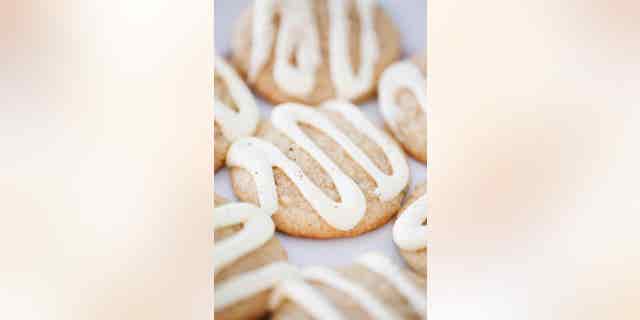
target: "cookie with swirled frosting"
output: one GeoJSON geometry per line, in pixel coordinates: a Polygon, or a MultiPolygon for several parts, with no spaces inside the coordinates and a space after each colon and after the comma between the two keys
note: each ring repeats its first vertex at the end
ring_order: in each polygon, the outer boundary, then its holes
{"type": "Polygon", "coordinates": [[[376,253],[371,253],[358,257],[355,263],[349,266],[336,269],[317,267],[310,267],[302,270],[302,279],[291,279],[281,282],[275,289],[270,300],[270,306],[273,310],[273,320],[295,319],[330,319],[334,320],[351,319],[426,319],[427,307],[426,280],[393,264],[388,258],[376,253]]]}
{"type": "Polygon", "coordinates": [[[393,238],[395,243],[399,248],[401,254],[411,268],[425,277],[427,273],[427,268],[428,226],[426,225],[428,218],[427,204],[426,181],[417,186],[407,199],[396,220],[393,227],[393,238]]]}
{"type": "Polygon", "coordinates": [[[257,126],[259,118],[259,112],[253,96],[243,81],[236,72],[231,65],[226,62],[223,58],[216,56],[215,61],[214,84],[214,170],[216,171],[223,166],[229,146],[233,141],[245,136],[249,136],[253,134],[257,126]]]}
{"type": "Polygon", "coordinates": [[[269,215],[259,208],[253,205],[245,203],[228,203],[222,198],[216,195],[214,199],[215,206],[213,215],[215,228],[214,237],[214,295],[215,319],[258,319],[264,316],[268,311],[268,299],[273,286],[281,280],[296,274],[298,270],[287,263],[287,256],[278,239],[274,237],[274,225],[269,215]]]}
{"type": "Polygon", "coordinates": [[[422,54],[410,60],[394,63],[384,71],[378,84],[378,98],[379,106],[387,127],[394,137],[414,159],[427,163],[427,108],[426,85],[426,55],[422,54]]]}
{"type": "Polygon", "coordinates": [[[247,78],[251,86],[262,96],[274,104],[285,102],[296,102],[311,105],[317,105],[327,100],[337,98],[360,102],[372,96],[375,92],[378,79],[382,71],[401,55],[400,36],[392,20],[375,0],[257,0],[239,18],[232,41],[232,61],[247,78]]]}
{"type": "Polygon", "coordinates": [[[255,137],[241,139],[233,143],[226,157],[234,191],[241,200],[259,205],[272,216],[278,230],[295,236],[315,238],[330,238],[354,236],[378,228],[390,220],[399,210],[409,182],[409,171],[406,157],[397,143],[386,133],[372,124],[356,106],[344,101],[329,101],[317,108],[291,103],[280,105],[273,110],[270,120],[259,127],[255,137]]]}

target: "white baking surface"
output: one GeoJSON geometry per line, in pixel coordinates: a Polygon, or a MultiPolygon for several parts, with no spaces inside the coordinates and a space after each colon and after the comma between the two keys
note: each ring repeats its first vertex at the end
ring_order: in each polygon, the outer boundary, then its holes
{"type": "MultiPolygon", "coordinates": [[[[313,240],[290,237],[280,233],[276,233],[287,251],[291,262],[301,266],[312,265],[319,265],[336,266],[349,264],[355,256],[370,251],[382,252],[400,264],[404,264],[392,239],[392,227],[395,220],[392,220],[382,228],[354,238],[327,240],[313,240]]],[[[391,16],[400,30],[405,57],[421,52],[426,48],[426,0],[381,1],[380,2],[391,16]]],[[[214,0],[214,16],[215,52],[220,55],[228,56],[233,25],[243,9],[248,6],[251,0],[214,0]]],[[[228,170],[223,167],[215,176],[214,180],[215,192],[229,199],[236,199],[231,188],[228,170]]],[[[411,191],[415,184],[426,180],[426,167],[408,157],[411,169],[411,191]]],[[[383,123],[378,107],[377,100],[375,99],[361,106],[366,115],[376,124],[382,128],[383,123]]],[[[268,118],[272,108],[271,105],[257,98],[258,103],[263,117],[268,118]]]]}

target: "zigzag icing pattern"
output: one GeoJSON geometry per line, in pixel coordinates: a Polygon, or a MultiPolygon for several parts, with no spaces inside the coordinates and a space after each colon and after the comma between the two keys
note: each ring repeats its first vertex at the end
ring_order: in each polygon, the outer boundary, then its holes
{"type": "Polygon", "coordinates": [[[234,101],[239,111],[235,111],[217,98],[214,99],[214,106],[215,120],[220,127],[225,137],[231,141],[237,140],[239,138],[253,134],[257,125],[259,118],[259,112],[253,96],[249,90],[232,67],[225,62],[221,57],[215,56],[215,74],[224,81],[231,97],[234,101]]]}
{"type": "MultiPolygon", "coordinates": [[[[320,292],[309,284],[299,279],[292,278],[279,284],[274,290],[270,303],[270,308],[275,309],[286,299],[293,301],[304,309],[316,319],[346,319],[344,315],[320,292]]],[[[305,280],[321,283],[343,292],[353,298],[373,319],[399,319],[400,317],[391,310],[375,296],[363,287],[347,279],[338,273],[329,269],[320,267],[311,267],[301,271],[305,280]]],[[[358,258],[357,263],[384,278],[391,283],[398,292],[405,297],[414,311],[424,317],[427,309],[426,295],[417,288],[405,274],[387,258],[375,253],[369,253],[358,258]]]]}
{"type": "Polygon", "coordinates": [[[422,223],[428,218],[427,201],[427,194],[425,193],[409,205],[404,211],[400,213],[393,227],[393,237],[394,241],[401,249],[408,250],[419,250],[427,247],[428,237],[428,226],[422,223]]]}
{"type": "Polygon", "coordinates": [[[301,307],[312,316],[313,319],[320,320],[341,320],[346,319],[340,311],[332,305],[331,301],[328,299],[312,286],[301,279],[289,279],[282,282],[274,288],[270,301],[269,306],[271,310],[275,310],[285,299],[289,299],[301,307]]]}
{"type": "Polygon", "coordinates": [[[278,197],[272,167],[278,167],[290,178],[313,208],[328,224],[339,230],[350,230],[358,224],[366,212],[366,198],[355,181],[341,170],[339,166],[302,131],[299,124],[303,123],[318,129],[338,143],[342,149],[372,177],[377,185],[375,193],[381,200],[386,201],[392,199],[404,189],[408,182],[409,176],[408,166],[403,153],[394,141],[368,121],[361,111],[351,104],[343,102],[331,101],[322,105],[320,109],[338,113],[357,130],[365,135],[380,147],[385,154],[392,169],[392,174],[388,175],[379,169],[368,156],[321,112],[313,108],[297,104],[283,104],[274,109],[271,120],[272,125],[292,140],[316,161],[331,178],[340,196],[341,202],[334,201],[312,182],[295,162],[286,157],[281,151],[270,143],[256,138],[245,138],[237,141],[231,146],[227,156],[228,166],[243,168],[251,174],[255,182],[260,206],[271,215],[278,210],[278,197]]]}
{"type": "MultiPolygon", "coordinates": [[[[259,208],[253,205],[245,203],[231,203],[214,208],[214,229],[219,229],[243,223],[243,229],[232,236],[216,243],[214,247],[214,275],[241,257],[259,248],[271,239],[274,235],[275,227],[269,215],[259,208]]],[[[214,295],[214,306],[216,312],[232,304],[254,295],[273,286],[279,281],[298,273],[296,268],[284,262],[276,262],[227,280],[220,284],[216,285],[214,295]]]]}
{"type": "MultiPolygon", "coordinates": [[[[252,46],[249,69],[249,81],[254,82],[268,60],[275,41],[273,77],[277,85],[290,95],[304,97],[311,93],[315,84],[315,73],[322,60],[317,24],[311,0],[256,0],[253,11],[252,34],[252,46]],[[277,13],[281,14],[280,25],[277,38],[273,18],[277,13]],[[290,62],[291,55],[295,55],[297,66],[290,62]]],[[[329,16],[329,61],[331,77],[339,97],[349,99],[357,97],[371,87],[374,77],[374,67],[379,54],[378,41],[374,26],[376,0],[356,0],[355,5],[361,21],[360,56],[359,74],[354,74],[350,61],[348,40],[349,24],[347,0],[329,0],[328,6],[329,16]]]]}
{"type": "Polygon", "coordinates": [[[413,310],[426,319],[427,305],[427,299],[425,293],[415,286],[400,268],[395,265],[387,258],[381,255],[373,253],[368,253],[358,258],[356,261],[370,270],[380,275],[390,282],[394,287],[398,291],[407,299],[413,310]]]}
{"type": "Polygon", "coordinates": [[[214,299],[214,307],[216,311],[222,310],[226,307],[250,297],[264,290],[270,289],[280,282],[291,277],[295,277],[299,271],[296,267],[285,262],[276,262],[235,277],[215,286],[214,299]]]}
{"type": "Polygon", "coordinates": [[[396,95],[400,89],[406,88],[412,92],[416,98],[423,112],[427,113],[426,79],[417,66],[412,63],[407,61],[399,62],[393,64],[384,71],[378,84],[379,102],[382,115],[389,126],[395,129],[397,128],[397,120],[400,109],[396,102],[396,95]]]}

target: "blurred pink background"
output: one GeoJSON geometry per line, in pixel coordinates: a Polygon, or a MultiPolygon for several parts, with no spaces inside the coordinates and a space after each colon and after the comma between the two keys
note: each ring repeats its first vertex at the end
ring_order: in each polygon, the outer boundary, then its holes
{"type": "Polygon", "coordinates": [[[640,132],[639,88],[640,82],[639,4],[629,1],[526,1],[429,1],[428,32],[429,81],[428,94],[432,112],[429,125],[430,189],[434,248],[430,252],[431,319],[637,319],[640,313],[636,300],[640,279],[636,270],[640,269],[640,235],[637,231],[640,209],[638,189],[640,154],[638,143],[640,132]]]}
{"type": "Polygon", "coordinates": [[[212,18],[212,4],[205,1],[191,4],[162,0],[158,1],[93,1],[3,2],[0,6],[1,49],[0,94],[2,98],[0,113],[0,253],[0,319],[208,319],[212,299],[209,274],[212,223],[210,193],[212,186],[209,169],[210,158],[212,18]]]}

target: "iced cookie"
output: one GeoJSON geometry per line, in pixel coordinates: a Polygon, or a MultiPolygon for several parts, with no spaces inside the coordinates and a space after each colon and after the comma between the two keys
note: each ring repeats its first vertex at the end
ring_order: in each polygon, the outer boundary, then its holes
{"type": "Polygon", "coordinates": [[[426,56],[416,57],[410,61],[404,61],[395,63],[385,70],[378,85],[378,95],[380,110],[387,126],[396,139],[411,156],[420,161],[426,163],[427,159],[427,108],[426,85],[426,56]]]}
{"type": "Polygon", "coordinates": [[[225,203],[225,199],[215,196],[214,222],[215,230],[214,237],[215,241],[213,257],[214,261],[214,293],[215,319],[259,319],[268,312],[268,299],[272,288],[278,281],[295,273],[297,269],[286,263],[287,255],[274,234],[274,225],[269,215],[259,208],[253,205],[245,203],[225,203]]]}
{"type": "Polygon", "coordinates": [[[428,219],[427,206],[426,181],[416,187],[407,200],[404,206],[398,215],[398,217],[393,227],[393,238],[395,243],[399,248],[401,254],[413,270],[426,277],[427,271],[427,246],[428,228],[426,224],[428,219]]]}
{"type": "Polygon", "coordinates": [[[214,170],[216,171],[223,166],[229,146],[235,140],[239,138],[252,135],[256,128],[259,118],[259,112],[253,96],[243,81],[238,75],[233,68],[220,57],[215,56],[214,85],[215,96],[214,103],[214,170]]]}
{"type": "Polygon", "coordinates": [[[258,93],[274,104],[285,102],[296,102],[314,106],[329,99],[338,98],[354,101],[361,101],[375,94],[377,80],[384,69],[401,55],[400,36],[391,19],[375,0],[256,0],[239,19],[233,38],[232,49],[232,61],[258,93]]]}
{"type": "Polygon", "coordinates": [[[348,102],[330,101],[317,108],[291,103],[280,105],[273,110],[270,121],[259,126],[256,137],[240,139],[232,145],[227,156],[227,165],[230,169],[232,186],[237,196],[244,201],[259,205],[271,215],[278,229],[290,235],[313,238],[329,238],[355,236],[382,226],[392,218],[400,208],[409,180],[409,173],[407,161],[401,149],[393,139],[370,122],[358,108],[348,102]]]}
{"type": "Polygon", "coordinates": [[[427,308],[426,281],[408,270],[404,270],[395,265],[386,257],[376,254],[367,254],[358,258],[353,265],[335,270],[321,267],[312,267],[302,270],[302,276],[304,280],[291,279],[280,283],[273,292],[269,306],[274,310],[272,320],[297,319],[330,319],[335,320],[350,319],[426,319],[427,308]]]}

